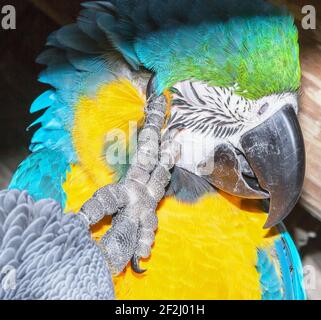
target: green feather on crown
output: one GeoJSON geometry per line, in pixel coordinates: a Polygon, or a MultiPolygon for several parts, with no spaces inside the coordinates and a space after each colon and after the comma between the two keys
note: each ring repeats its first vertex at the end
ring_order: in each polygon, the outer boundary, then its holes
{"type": "Polygon", "coordinates": [[[273,14],[266,15],[236,16],[222,22],[218,20],[201,22],[196,25],[183,24],[176,28],[160,29],[137,38],[134,46],[139,59],[146,67],[155,71],[158,78],[158,88],[160,92],[178,82],[187,79],[203,80],[214,86],[231,87],[236,85],[238,94],[251,99],[256,99],[271,94],[298,90],[300,85],[300,71],[298,37],[298,31],[294,24],[293,18],[283,11],[274,9],[273,14]]]}

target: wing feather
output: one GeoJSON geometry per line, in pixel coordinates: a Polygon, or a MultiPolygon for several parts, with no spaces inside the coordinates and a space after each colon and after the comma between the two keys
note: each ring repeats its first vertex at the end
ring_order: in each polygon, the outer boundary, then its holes
{"type": "MultiPolygon", "coordinates": [[[[134,76],[130,64],[138,69],[138,62],[129,50],[130,57],[122,57],[122,50],[116,51],[123,46],[116,41],[117,36],[114,32],[116,9],[112,4],[104,1],[88,2],[83,5],[85,9],[80,14],[77,23],[66,26],[53,33],[48,37],[46,50],[38,57],[37,62],[47,67],[39,76],[39,81],[48,85],[52,88],[39,96],[33,103],[30,109],[30,113],[42,112],[38,119],[31,124],[29,129],[37,127],[31,142],[30,149],[32,153],[18,168],[9,187],[21,190],[27,190],[37,200],[45,198],[52,198],[64,206],[67,199],[63,186],[69,171],[80,162],[79,155],[74,139],[75,115],[82,97],[88,97],[94,99],[101,87],[115,81],[126,79],[132,82],[134,77],[139,78],[139,74],[134,76]]],[[[132,117],[132,111],[128,110],[129,116],[122,108],[122,117],[125,122],[132,117]]],[[[104,115],[108,120],[108,105],[104,115]]],[[[102,157],[98,153],[95,157],[102,157]]],[[[145,85],[144,81],[140,82],[145,85]]]]}
{"type": "Polygon", "coordinates": [[[258,258],[257,269],[260,274],[261,287],[263,300],[306,300],[306,295],[304,287],[304,281],[302,264],[295,244],[286,230],[284,225],[279,225],[279,230],[280,234],[271,248],[259,249],[258,254],[258,258]]]}

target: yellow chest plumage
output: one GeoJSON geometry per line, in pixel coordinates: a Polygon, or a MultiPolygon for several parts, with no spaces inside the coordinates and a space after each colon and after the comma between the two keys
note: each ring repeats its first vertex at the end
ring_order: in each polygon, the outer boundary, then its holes
{"type": "Polygon", "coordinates": [[[261,294],[259,280],[259,275],[256,270],[257,254],[257,248],[271,244],[273,237],[269,231],[262,229],[267,216],[256,209],[256,203],[243,201],[217,194],[215,195],[206,195],[195,204],[183,204],[172,198],[165,199],[158,210],[159,226],[151,258],[140,265],[148,270],[145,275],[137,275],[129,268],[120,276],[115,279],[117,298],[122,299],[261,299],[261,294]]]}
{"type": "MultiPolygon", "coordinates": [[[[255,267],[257,259],[257,249],[270,245],[274,239],[272,231],[262,229],[267,216],[258,210],[256,202],[244,201],[218,193],[205,196],[194,204],[181,203],[173,198],[164,199],[158,209],[159,225],[151,258],[142,262],[142,267],[148,269],[144,275],[137,275],[129,268],[122,274],[114,279],[117,299],[260,299],[261,295],[260,291],[259,276],[255,267]]],[[[64,186],[67,197],[66,211],[78,212],[81,206],[99,188],[114,181],[115,173],[104,163],[105,134],[114,128],[124,130],[125,145],[131,139],[128,127],[128,121],[142,122],[143,116],[144,97],[127,81],[119,81],[101,87],[95,99],[82,98],[75,110],[75,120],[73,136],[74,144],[80,162],[71,168],[64,186]]],[[[110,221],[107,219],[93,229],[93,237],[98,240],[110,226],[110,221]]]]}

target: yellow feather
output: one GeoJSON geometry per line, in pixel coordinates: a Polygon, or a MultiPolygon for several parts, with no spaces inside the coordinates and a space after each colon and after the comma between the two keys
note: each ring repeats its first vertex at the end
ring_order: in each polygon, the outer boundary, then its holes
{"type": "Polygon", "coordinates": [[[116,178],[115,171],[111,168],[107,166],[104,152],[106,145],[106,135],[116,129],[122,130],[125,136],[125,141],[122,141],[125,149],[130,139],[129,122],[133,122],[138,123],[138,127],[142,124],[144,117],[144,111],[145,97],[139,93],[128,80],[119,80],[103,86],[99,89],[95,98],[82,97],[75,109],[75,115],[73,135],[73,141],[78,157],[79,163],[71,167],[71,172],[67,175],[67,179],[63,187],[67,195],[67,200],[66,211],[72,211],[77,212],[85,201],[89,199],[97,189],[114,182],[116,178]]]}
{"type": "Polygon", "coordinates": [[[221,194],[215,195],[206,195],[195,204],[183,204],[172,198],[166,198],[158,209],[159,225],[151,258],[141,263],[141,267],[148,270],[144,275],[138,275],[133,272],[130,267],[121,275],[115,279],[117,299],[261,299],[259,276],[255,267],[257,260],[257,247],[263,248],[270,245],[274,239],[272,230],[264,230],[263,226],[267,216],[258,210],[256,202],[242,200],[221,194]]]}
{"type": "MultiPolygon", "coordinates": [[[[273,231],[262,229],[267,216],[257,209],[257,202],[246,201],[220,194],[205,196],[195,204],[183,204],[172,198],[165,198],[158,209],[159,225],[151,258],[142,262],[142,267],[149,270],[143,275],[134,274],[130,267],[122,274],[114,279],[117,299],[261,299],[259,277],[255,267],[257,256],[257,248],[270,245],[274,239],[273,231]]],[[[72,167],[64,186],[67,196],[67,211],[78,212],[84,202],[88,200],[97,189],[115,181],[115,172],[107,166],[104,158],[105,138],[107,132],[116,128],[125,130],[127,144],[129,140],[128,121],[143,121],[144,98],[132,85],[129,81],[121,80],[101,87],[95,99],[83,97],[75,109],[75,128],[73,134],[74,142],[80,163],[72,167]]],[[[100,239],[110,226],[110,219],[107,218],[92,230],[94,239],[100,239]]]]}

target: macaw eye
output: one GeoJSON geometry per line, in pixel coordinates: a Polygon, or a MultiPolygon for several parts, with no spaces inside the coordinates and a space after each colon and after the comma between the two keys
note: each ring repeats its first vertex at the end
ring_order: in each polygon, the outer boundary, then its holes
{"type": "Polygon", "coordinates": [[[267,103],[263,104],[260,108],[258,113],[259,115],[263,115],[267,110],[269,106],[269,105],[270,104],[267,103]]]}

